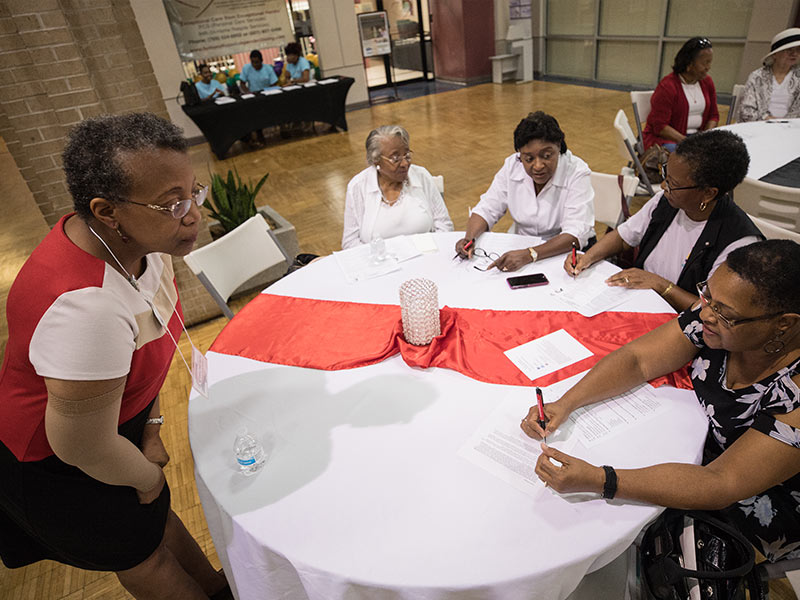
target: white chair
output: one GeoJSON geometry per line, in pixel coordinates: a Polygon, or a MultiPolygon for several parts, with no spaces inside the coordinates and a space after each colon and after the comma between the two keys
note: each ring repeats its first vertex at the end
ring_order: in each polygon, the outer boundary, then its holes
{"type": "Polygon", "coordinates": [[[739,84],[735,84],[732,91],[731,101],[726,121],[726,125],[738,121],[738,104],[746,85],[739,84]]]}
{"type": "Polygon", "coordinates": [[[800,233],[795,232],[776,225],[770,221],[756,217],[752,215],[748,215],[753,222],[767,239],[787,239],[800,243],[800,233]]]}
{"type": "Polygon", "coordinates": [[[443,175],[436,175],[431,177],[432,178],[437,189],[442,196],[444,196],[444,180],[443,175]]]}
{"type": "Polygon", "coordinates": [[[634,135],[624,111],[620,109],[616,114],[613,125],[616,135],[618,150],[623,158],[633,163],[638,174],[644,192],[652,196],[654,192],[653,188],[640,162],[635,149],[636,139],[634,135]]]}
{"type": "Polygon", "coordinates": [[[638,145],[637,150],[640,154],[644,154],[643,131],[643,124],[647,121],[651,108],[650,103],[654,90],[646,91],[630,91],[631,98],[637,130],[638,138],[637,136],[638,145]]]}
{"type": "Polygon", "coordinates": [[[594,194],[595,221],[602,223],[613,229],[617,227],[625,219],[622,207],[623,200],[629,207],[631,198],[635,195],[639,182],[636,177],[623,175],[622,188],[620,187],[617,175],[591,172],[591,182],[594,194]]]}
{"type": "Polygon", "coordinates": [[[238,227],[217,240],[193,251],[184,257],[184,261],[200,280],[222,310],[226,317],[230,319],[234,316],[227,302],[233,292],[247,280],[273,267],[282,266],[279,277],[285,274],[291,259],[271,232],[268,224],[261,214],[256,214],[238,227]]]}
{"type": "Polygon", "coordinates": [[[734,189],[734,199],[737,205],[749,214],[791,231],[800,232],[800,188],[796,188],[772,184],[747,177],[734,189]]]}

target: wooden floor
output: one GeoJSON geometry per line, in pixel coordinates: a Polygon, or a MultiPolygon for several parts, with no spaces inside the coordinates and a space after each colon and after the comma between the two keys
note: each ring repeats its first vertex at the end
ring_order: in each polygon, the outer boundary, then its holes
{"type": "MultiPolygon", "coordinates": [[[[629,95],[623,92],[542,82],[522,84],[483,85],[378,106],[348,113],[349,132],[301,135],[285,141],[275,134],[266,148],[248,152],[237,145],[225,161],[216,160],[206,143],[190,148],[197,179],[207,182],[209,171],[224,173],[235,165],[242,177],[257,179],[267,171],[271,174],[256,203],[271,205],[296,226],[301,250],[324,255],[340,248],[345,189],[350,178],[365,166],[364,140],[371,129],[379,125],[397,123],[409,129],[416,162],[445,179],[445,199],[457,230],[465,227],[469,207],[475,205],[507,155],[513,152],[513,128],[526,113],[540,109],[556,116],[565,132],[568,147],[595,171],[615,173],[626,163],[616,150],[611,124],[617,109],[624,108],[633,124],[629,95]]],[[[166,420],[162,435],[172,458],[165,472],[172,490],[173,507],[216,565],[220,566],[206,526],[193,479],[193,465],[187,437],[187,404],[190,382],[180,358],[175,359],[160,397],[166,420]]],[[[130,598],[110,574],[86,572],[46,561],[22,569],[8,570],[0,566],[0,600],[65,600],[130,598]]],[[[19,267],[47,230],[3,145],[0,149],[0,190],[5,201],[7,218],[0,225],[0,250],[4,259],[0,271],[0,306],[4,314],[7,291],[19,267]]],[[[227,321],[220,318],[192,328],[190,332],[196,345],[204,352],[227,321]]],[[[771,587],[773,599],[786,600],[796,598],[784,581],[771,587]]],[[[0,349],[4,348],[7,332],[5,319],[0,330],[0,349]]],[[[240,308],[249,298],[235,300],[234,310],[240,308]]],[[[509,223],[506,219],[496,227],[504,231],[509,223]]],[[[184,337],[181,350],[188,355],[188,345],[184,337]]],[[[727,108],[720,106],[723,120],[727,108]]]]}

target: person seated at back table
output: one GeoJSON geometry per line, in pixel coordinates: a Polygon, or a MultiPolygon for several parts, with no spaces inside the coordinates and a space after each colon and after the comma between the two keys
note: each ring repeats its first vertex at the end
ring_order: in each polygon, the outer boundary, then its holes
{"type": "Polygon", "coordinates": [[[274,86],[278,83],[278,78],[272,66],[263,64],[263,54],[258,50],[253,50],[250,54],[250,64],[244,65],[240,77],[240,84],[244,93],[253,92],[257,92],[274,86]]]}
{"type": "Polygon", "coordinates": [[[310,81],[310,72],[311,66],[308,60],[302,54],[302,50],[300,44],[294,42],[286,45],[284,51],[286,58],[284,69],[285,85],[293,85],[310,81]]]}
{"type": "Polygon", "coordinates": [[[598,467],[545,446],[535,468],[540,479],[558,492],[602,492],[608,481],[609,488],[606,496],[675,508],[713,510],[743,533],[771,561],[799,556],[800,543],[800,384],[800,245],[790,240],[766,240],[733,251],[708,282],[699,283],[700,303],[695,307],[603,358],[584,378],[554,403],[545,405],[546,432],[537,425],[538,408],[533,406],[520,425],[526,434],[537,439],[555,432],[575,409],[621,394],[657,376],[672,372],[692,361],[691,377],[695,393],[709,420],[702,465],[673,463],[616,471],[617,482],[613,485],[614,473],[598,467]]]}
{"type": "Polygon", "coordinates": [[[609,285],[653,290],[659,293],[677,310],[683,310],[697,300],[696,284],[709,278],[732,250],[763,239],[761,233],[746,214],[734,202],[729,193],[741,182],[748,170],[749,158],[746,147],[740,137],[726,130],[714,130],[686,138],[669,157],[664,173],[662,189],[651,198],[640,211],[605,236],[584,254],[578,256],[576,267],[572,267],[570,255],[565,261],[564,269],[574,277],[596,262],[617,255],[627,247],[639,247],[633,268],[622,270],[606,280],[609,285]]]}
{"type": "Polygon", "coordinates": [[[218,97],[226,95],[226,91],[224,86],[220,82],[213,78],[212,71],[208,65],[202,64],[199,69],[201,80],[194,84],[201,100],[212,100],[218,97]]]}
{"type": "Polygon", "coordinates": [[[687,135],[716,127],[719,120],[715,88],[712,78],[708,75],[713,59],[712,43],[707,38],[695,37],[685,42],[675,57],[671,72],[660,81],[651,98],[651,111],[647,118],[646,126],[643,132],[645,150],[654,144],[660,144],[670,151],[674,150],[676,144],[683,140],[687,135]]]}
{"type": "Polygon", "coordinates": [[[423,167],[411,164],[412,156],[409,135],[405,129],[397,125],[384,125],[370,132],[366,140],[366,154],[368,167],[352,178],[348,184],[346,194],[342,248],[347,249],[380,238],[386,239],[395,236],[437,231],[453,231],[453,225],[443,199],[430,173],[423,167]]]}
{"type": "Polygon", "coordinates": [[[469,218],[464,238],[456,243],[456,252],[462,257],[471,259],[476,243],[465,250],[465,246],[493,227],[505,213],[509,212],[515,224],[517,234],[542,237],[545,241],[538,246],[507,252],[488,266],[505,271],[514,271],[531,262],[566,252],[576,243],[580,248],[585,247],[594,236],[594,193],[591,184],[591,172],[587,164],[567,149],[564,134],[555,118],[541,111],[537,111],[522,119],[514,131],[514,147],[516,152],[508,157],[469,218]]]}
{"type": "Polygon", "coordinates": [[[763,66],[749,74],[740,102],[739,116],[738,120],[742,122],[764,120],[775,118],[800,118],[800,52],[800,28],[790,28],[778,34],[773,38],[770,51],[762,60],[763,66]]]}

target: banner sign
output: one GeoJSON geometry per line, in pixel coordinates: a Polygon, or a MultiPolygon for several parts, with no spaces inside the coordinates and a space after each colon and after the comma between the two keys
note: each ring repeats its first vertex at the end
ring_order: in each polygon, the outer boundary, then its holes
{"type": "Polygon", "coordinates": [[[262,48],[278,47],[295,40],[285,0],[163,0],[180,56],[183,60],[188,61],[223,55],[235,54],[262,48]]]}
{"type": "Polygon", "coordinates": [[[362,53],[364,57],[370,57],[391,54],[391,48],[387,14],[384,10],[375,12],[365,13],[358,14],[359,31],[362,47],[362,53]]]}

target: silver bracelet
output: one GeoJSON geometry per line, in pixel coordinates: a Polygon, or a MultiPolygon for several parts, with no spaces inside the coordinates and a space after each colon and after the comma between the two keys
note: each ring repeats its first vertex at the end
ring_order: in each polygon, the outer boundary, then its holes
{"type": "Polygon", "coordinates": [[[163,425],[164,423],[164,417],[165,416],[161,415],[159,417],[155,418],[148,418],[145,422],[146,425],[150,425],[154,424],[163,425]]]}

